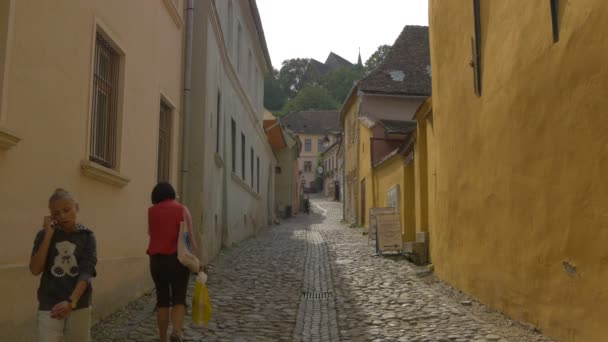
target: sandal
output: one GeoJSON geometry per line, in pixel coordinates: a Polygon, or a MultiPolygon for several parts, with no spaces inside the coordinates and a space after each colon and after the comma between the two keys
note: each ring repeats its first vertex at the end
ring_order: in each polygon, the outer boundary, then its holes
{"type": "Polygon", "coordinates": [[[183,339],[177,334],[176,333],[172,333],[170,336],[170,342],[183,342],[183,339]]]}

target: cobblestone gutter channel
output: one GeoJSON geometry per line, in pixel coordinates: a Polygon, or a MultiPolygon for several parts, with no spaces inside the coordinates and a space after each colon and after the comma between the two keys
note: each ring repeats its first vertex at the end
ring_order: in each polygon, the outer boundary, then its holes
{"type": "Polygon", "coordinates": [[[294,333],[294,341],[312,342],[339,341],[335,303],[333,292],[333,286],[328,249],[321,235],[313,226],[307,233],[307,248],[304,281],[294,333]]]}

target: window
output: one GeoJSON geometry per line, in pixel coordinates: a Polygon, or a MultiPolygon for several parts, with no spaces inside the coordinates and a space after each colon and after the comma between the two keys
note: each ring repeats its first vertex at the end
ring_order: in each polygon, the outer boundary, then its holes
{"type": "Polygon", "coordinates": [[[304,164],[304,172],[312,172],[312,162],[310,161],[305,161],[304,164]]]}
{"type": "Polygon", "coordinates": [[[320,153],[324,151],[324,144],[323,139],[318,139],[318,152],[320,152],[320,153]]]}
{"type": "Polygon", "coordinates": [[[232,162],[232,172],[236,174],[236,124],[233,118],[231,121],[231,134],[232,162]]]}
{"type": "Polygon", "coordinates": [[[253,63],[252,52],[253,51],[249,50],[248,55],[247,68],[248,66],[247,79],[247,85],[252,95],[252,91],[253,73],[253,63]]]}
{"type": "Polygon", "coordinates": [[[237,53],[236,60],[237,68],[237,72],[241,72],[241,55],[242,35],[242,28],[240,22],[238,23],[237,36],[237,53]]]}
{"type": "Polygon", "coordinates": [[[91,114],[91,134],[90,153],[89,160],[110,168],[115,168],[117,165],[116,159],[117,149],[118,89],[119,83],[120,57],[117,52],[102,35],[101,33],[97,33],[96,37],[94,66],[93,77],[93,94],[91,114]]]}
{"type": "Polygon", "coordinates": [[[228,17],[227,24],[227,45],[228,53],[231,57],[233,52],[233,47],[232,43],[233,39],[233,4],[232,0],[229,0],[228,5],[228,9],[227,13],[228,17]]]}
{"type": "Polygon", "coordinates": [[[256,177],[257,175],[256,187],[258,194],[260,191],[260,162],[259,157],[256,157],[256,177]]]}
{"type": "Polygon", "coordinates": [[[241,171],[242,179],[245,180],[246,180],[245,170],[246,152],[246,148],[245,150],[246,145],[245,136],[242,132],[241,134],[241,171]]]}
{"type": "Polygon", "coordinates": [[[312,150],[312,148],[311,143],[312,145],[311,139],[305,139],[305,152],[311,152],[312,150]]]}
{"type": "Polygon", "coordinates": [[[472,55],[470,64],[473,70],[474,86],[475,93],[477,96],[481,96],[482,89],[481,84],[482,77],[481,56],[481,32],[480,9],[480,0],[473,0],[474,20],[474,34],[475,36],[471,38],[471,45],[472,55]]]}
{"type": "Polygon", "coordinates": [[[553,40],[555,43],[559,41],[559,25],[558,21],[559,11],[559,0],[550,0],[551,13],[552,23],[553,36],[553,40]]]}
{"type": "Polygon", "coordinates": [[[220,122],[221,102],[221,93],[218,89],[217,99],[216,118],[216,153],[220,154],[219,153],[220,145],[220,122]]]}
{"type": "Polygon", "coordinates": [[[254,152],[253,148],[251,148],[250,153],[250,166],[251,182],[251,186],[253,189],[254,185],[254,179],[255,181],[254,174],[254,152]]]}
{"type": "Polygon", "coordinates": [[[171,128],[172,126],[171,109],[165,102],[161,101],[160,106],[159,138],[158,147],[157,172],[157,182],[165,181],[169,181],[170,175],[171,138],[171,128]]]}

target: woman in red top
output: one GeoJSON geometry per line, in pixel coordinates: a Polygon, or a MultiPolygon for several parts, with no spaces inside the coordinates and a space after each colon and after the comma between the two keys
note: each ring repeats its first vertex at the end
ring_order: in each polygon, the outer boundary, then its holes
{"type": "Polygon", "coordinates": [[[170,342],[182,342],[182,329],[185,312],[185,301],[190,271],[178,261],[177,254],[180,223],[185,220],[190,234],[190,240],[194,249],[194,254],[198,255],[193,237],[191,216],[187,207],[176,201],[175,191],[169,183],[161,182],[154,187],[151,196],[153,206],[148,209],[148,223],[149,245],[146,253],[150,256],[150,270],[155,284],[157,299],[157,320],[161,342],[166,341],[170,315],[173,327],[173,331],[170,337],[170,342]]]}

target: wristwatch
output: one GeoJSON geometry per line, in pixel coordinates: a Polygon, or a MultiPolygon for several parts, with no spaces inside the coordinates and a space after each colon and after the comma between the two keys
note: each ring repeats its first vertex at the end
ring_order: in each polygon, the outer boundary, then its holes
{"type": "Polygon", "coordinates": [[[68,298],[67,301],[70,305],[72,310],[74,310],[76,308],[77,304],[77,302],[72,300],[71,298],[68,298]]]}

